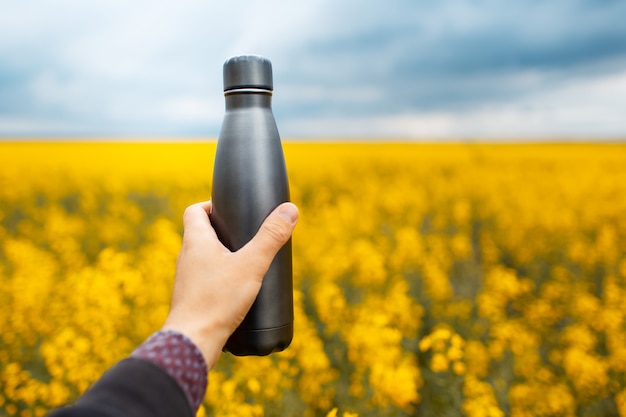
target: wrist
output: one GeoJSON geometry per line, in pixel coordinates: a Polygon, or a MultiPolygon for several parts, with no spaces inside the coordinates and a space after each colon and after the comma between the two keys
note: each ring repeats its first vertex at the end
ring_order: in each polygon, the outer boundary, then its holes
{"type": "Polygon", "coordinates": [[[198,327],[189,322],[183,323],[179,323],[168,318],[163,326],[161,330],[166,331],[170,330],[178,332],[186,336],[197,347],[203,358],[209,371],[214,367],[218,360],[228,336],[224,337],[220,336],[220,332],[216,329],[198,327]]]}

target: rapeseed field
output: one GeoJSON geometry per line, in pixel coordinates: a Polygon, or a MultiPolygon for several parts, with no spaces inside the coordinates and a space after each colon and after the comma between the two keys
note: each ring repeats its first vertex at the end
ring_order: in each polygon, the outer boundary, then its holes
{"type": "MultiPolygon", "coordinates": [[[[427,144],[285,143],[292,198],[302,213],[294,236],[295,336],[292,346],[284,352],[260,358],[222,356],[210,379],[207,395],[199,414],[219,417],[296,416],[626,416],[626,144],[427,144]]],[[[215,142],[175,143],[0,142],[0,416],[42,417],[49,409],[73,400],[112,365],[160,327],[167,314],[176,257],[180,248],[183,210],[187,205],[210,198],[215,142]]]]}

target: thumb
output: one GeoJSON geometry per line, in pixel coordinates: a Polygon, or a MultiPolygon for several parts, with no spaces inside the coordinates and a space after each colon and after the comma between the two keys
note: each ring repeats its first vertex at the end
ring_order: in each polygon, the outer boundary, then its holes
{"type": "Polygon", "coordinates": [[[297,208],[293,203],[287,202],[278,206],[264,221],[255,236],[243,247],[237,252],[243,257],[263,270],[263,274],[266,272],[274,257],[291,236],[297,222],[299,213],[297,208]]]}

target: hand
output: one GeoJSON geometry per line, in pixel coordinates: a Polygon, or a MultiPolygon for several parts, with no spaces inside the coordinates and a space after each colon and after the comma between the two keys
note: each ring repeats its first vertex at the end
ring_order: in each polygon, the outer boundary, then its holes
{"type": "Polygon", "coordinates": [[[178,257],[170,312],[162,330],[176,330],[186,335],[199,347],[210,369],[215,365],[226,341],[243,320],[253,303],[261,287],[262,280],[277,252],[288,241],[295,227],[298,217],[297,207],[291,203],[284,203],[277,207],[266,219],[253,239],[236,252],[231,252],[219,241],[208,217],[212,207],[210,201],[192,205],[187,208],[183,216],[184,232],[182,247],[178,257]]]}

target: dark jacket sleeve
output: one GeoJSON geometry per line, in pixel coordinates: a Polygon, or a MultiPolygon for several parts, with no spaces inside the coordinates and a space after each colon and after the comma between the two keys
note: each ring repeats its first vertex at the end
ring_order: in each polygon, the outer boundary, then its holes
{"type": "Polygon", "coordinates": [[[193,417],[191,407],[180,385],[160,367],[149,361],[137,358],[128,358],[120,362],[109,370],[87,391],[72,405],[53,412],[49,417],[79,417],[83,416],[100,417],[193,417]]]}

